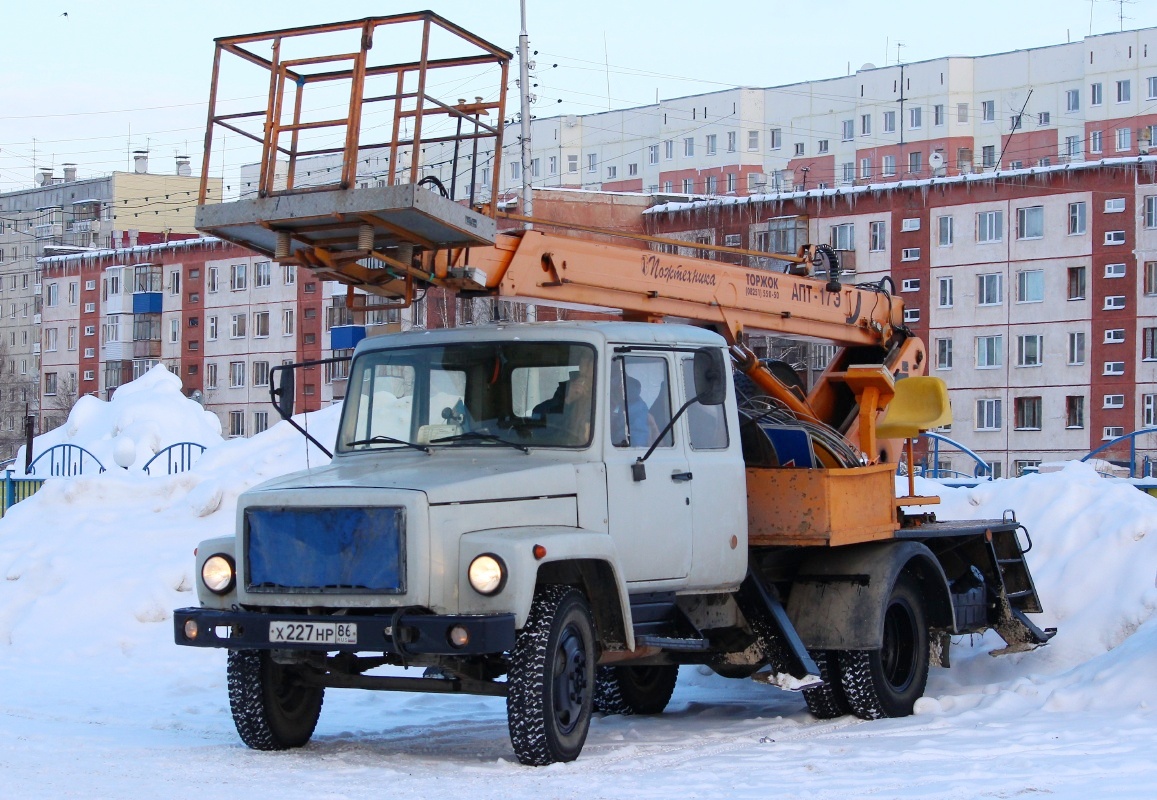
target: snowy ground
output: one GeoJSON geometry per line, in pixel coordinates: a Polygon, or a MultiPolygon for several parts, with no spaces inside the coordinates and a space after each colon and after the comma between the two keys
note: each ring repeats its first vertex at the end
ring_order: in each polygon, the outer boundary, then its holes
{"type": "MultiPolygon", "coordinates": [[[[1012,507],[1034,535],[1030,562],[1047,612],[1037,623],[1061,629],[1052,644],[1031,653],[989,658],[999,639],[989,636],[955,644],[952,670],[932,669],[926,697],[909,719],[863,722],[850,717],[820,723],[807,715],[801,697],[748,681],[730,681],[685,668],[670,709],[658,718],[597,718],[580,761],[541,769],[522,768],[513,760],[501,699],[330,690],[314,741],[300,752],[267,754],[246,750],[234,733],[224,688],[224,653],[174,646],[170,610],[195,603],[192,550],[201,539],[231,532],[236,496],[250,485],[306,464],[303,440],[284,423],[249,441],[220,441],[212,423],[166,379],[151,373],[140,392],[119,391],[111,404],[86,403],[77,422],[52,440],[80,442],[102,458],[136,465],[99,476],[54,480],[0,521],[0,739],[0,798],[191,798],[253,796],[325,800],[371,796],[489,798],[854,797],[1154,797],[1157,783],[1157,501],[1131,487],[1100,479],[1086,465],[962,491],[921,486],[944,497],[940,517],[998,517],[1012,507]],[[212,446],[191,473],[150,478],[137,471],[152,451],[200,431],[212,446]]],[[[310,431],[331,441],[337,417],[331,409],[311,416],[310,431]]]]}

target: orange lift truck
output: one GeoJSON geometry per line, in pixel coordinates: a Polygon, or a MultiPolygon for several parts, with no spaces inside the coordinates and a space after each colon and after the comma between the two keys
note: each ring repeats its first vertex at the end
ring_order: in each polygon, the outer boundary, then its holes
{"type": "MultiPolygon", "coordinates": [[[[197,557],[199,606],[174,612],[177,644],[227,649],[230,705],[243,742],[268,751],[301,746],[312,736],[326,688],[470,693],[505,697],[511,741],[518,760],[534,766],[575,759],[584,745],[592,712],[659,713],[668,705],[681,664],[707,665],[719,674],[801,691],[815,716],[907,716],[923,692],[930,663],[948,666],[950,637],[994,628],[1012,650],[1036,647],[1050,638],[1025,616],[1040,610],[1015,519],[946,522],[904,509],[938,503],[936,497],[895,496],[896,451],[921,433],[951,420],[944,382],[925,376],[925,345],[903,325],[903,305],[887,284],[841,285],[834,252],[820,245],[779,257],[792,267],[784,273],[641,248],[671,242],[636,235],[634,246],[538,230],[498,233],[494,212],[472,196],[499,197],[497,174],[488,187],[476,181],[481,152],[502,152],[504,93],[472,103],[439,101],[427,87],[448,84],[454,70],[489,67],[504,88],[511,55],[428,12],[217,40],[204,174],[217,127],[240,133],[260,149],[251,195],[221,204],[202,193],[198,228],[348,287],[347,304],[357,316],[369,295],[408,308],[434,286],[468,297],[610,312],[617,320],[487,325],[361,337],[349,364],[343,411],[331,463],[267,482],[240,496],[235,535],[201,542],[197,557]],[[749,330],[838,344],[836,356],[810,391],[786,364],[758,360],[743,342],[749,330]],[[222,113],[215,102],[224,56],[267,71],[269,98],[264,111],[222,113]],[[380,63],[373,45],[405,28],[421,31],[412,59],[391,46],[380,63]],[[317,117],[310,91],[348,91],[340,118],[317,117]],[[434,152],[448,153],[450,184],[423,170],[434,152]],[[426,668],[423,678],[379,672],[385,666],[426,668]],[[383,142],[363,141],[362,128],[391,131],[383,142]],[[454,196],[459,173],[469,187],[466,203],[454,196]],[[448,40],[453,57],[435,57],[434,43],[448,40]],[[307,136],[337,128],[342,143],[307,136]],[[378,163],[382,180],[363,173],[378,163]]],[[[318,370],[318,361],[275,368],[271,396],[286,420],[294,410],[297,370],[318,370]]],[[[332,330],[350,347],[364,330],[332,330]]],[[[734,249],[695,245],[701,250],[765,256],[734,249]]]]}

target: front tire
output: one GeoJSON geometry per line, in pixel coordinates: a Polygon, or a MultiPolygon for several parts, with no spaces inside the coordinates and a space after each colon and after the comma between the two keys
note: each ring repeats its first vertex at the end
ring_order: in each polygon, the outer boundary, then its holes
{"type": "Polygon", "coordinates": [[[607,666],[599,667],[596,674],[595,710],[609,714],[646,715],[662,713],[671,699],[678,677],[678,665],[653,665],[649,666],[607,666]]]}
{"type": "Polygon", "coordinates": [[[228,688],[231,712],[238,733],[243,742],[252,749],[270,751],[301,747],[309,741],[318,721],[324,697],[324,687],[309,686],[299,681],[294,668],[276,664],[267,650],[229,650],[227,665],[228,688]]]}
{"type": "Polygon", "coordinates": [[[515,754],[522,764],[536,766],[572,761],[578,757],[587,737],[593,706],[596,654],[593,619],[587,601],[580,592],[570,586],[544,586],[536,593],[526,624],[519,634],[510,658],[507,701],[508,727],[515,754]]]}
{"type": "Polygon", "coordinates": [[[921,594],[912,579],[901,576],[893,587],[885,612],[882,646],[879,650],[856,651],[848,650],[839,652],[840,683],[853,713],[864,719],[877,719],[911,715],[915,702],[922,696],[926,686],[929,666],[929,636],[921,594]]]}

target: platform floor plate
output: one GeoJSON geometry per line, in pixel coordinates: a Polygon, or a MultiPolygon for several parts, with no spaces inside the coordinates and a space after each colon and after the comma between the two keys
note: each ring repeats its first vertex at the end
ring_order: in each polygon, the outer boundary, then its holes
{"type": "Polygon", "coordinates": [[[336,252],[357,250],[359,230],[366,222],[375,226],[374,250],[386,250],[403,241],[431,248],[489,245],[495,241],[496,225],[494,220],[414,183],[394,186],[351,189],[317,190],[199,206],[196,213],[196,227],[203,232],[272,257],[275,251],[278,231],[288,231],[293,235],[292,253],[312,245],[336,252]]]}

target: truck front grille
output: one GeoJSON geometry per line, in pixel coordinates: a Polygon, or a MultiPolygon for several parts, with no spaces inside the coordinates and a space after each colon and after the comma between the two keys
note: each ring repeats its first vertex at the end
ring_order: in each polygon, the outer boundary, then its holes
{"type": "Polygon", "coordinates": [[[250,508],[245,511],[246,585],[249,592],[291,593],[298,592],[399,594],[405,592],[405,515],[402,507],[332,507],[322,508],[276,507],[272,508],[250,508]]]}

